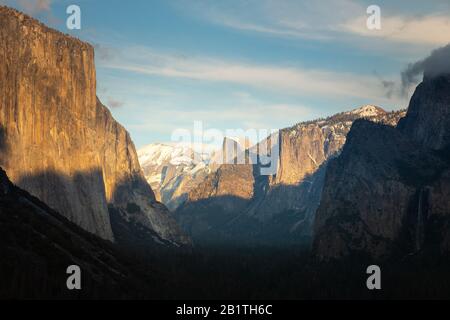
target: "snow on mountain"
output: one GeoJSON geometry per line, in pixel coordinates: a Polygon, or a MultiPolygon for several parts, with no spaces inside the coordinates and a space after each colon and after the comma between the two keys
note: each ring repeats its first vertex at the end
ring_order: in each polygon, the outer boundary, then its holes
{"type": "Polygon", "coordinates": [[[159,143],[148,145],[138,150],[138,157],[145,176],[152,188],[158,201],[163,202],[169,209],[174,210],[179,205],[184,202],[189,191],[203,181],[207,175],[216,170],[224,162],[231,161],[236,157],[238,153],[242,152],[251,144],[248,140],[241,138],[229,137],[225,137],[221,148],[207,144],[159,143]]]}
{"type": "Polygon", "coordinates": [[[373,117],[386,113],[386,111],[379,107],[372,105],[366,105],[348,112],[350,114],[358,115],[360,117],[373,117]]]}
{"type": "MultiPolygon", "coordinates": [[[[258,153],[256,145],[252,146],[249,140],[244,137],[225,137],[221,147],[205,144],[161,143],[151,144],[138,150],[138,156],[146,178],[155,193],[157,199],[165,204],[169,209],[174,210],[185,201],[189,192],[200,183],[211,173],[216,171],[222,163],[232,163],[237,156],[242,154],[245,150],[249,150],[251,154],[258,153]]],[[[355,119],[361,118],[388,123],[397,121],[398,116],[394,113],[389,113],[376,106],[366,105],[347,112],[343,112],[324,119],[303,122],[282,130],[294,140],[298,137],[302,137],[309,126],[317,126],[323,132],[325,153],[327,157],[336,152],[345,141],[345,137],[355,119]]],[[[268,145],[274,145],[264,138],[258,145],[260,149],[266,150],[268,145]]],[[[278,141],[278,137],[271,140],[278,141]]],[[[297,175],[292,173],[292,177],[297,175]]]]}
{"type": "Polygon", "coordinates": [[[395,126],[400,118],[404,117],[405,111],[388,112],[373,106],[365,106],[351,111],[339,113],[326,118],[298,123],[291,127],[283,129],[249,149],[250,154],[264,154],[265,150],[278,151],[278,157],[275,168],[265,175],[261,175],[261,166],[241,165],[221,166],[215,173],[208,176],[203,183],[190,191],[187,199],[175,212],[175,217],[180,224],[190,235],[197,244],[214,242],[229,243],[274,245],[279,244],[308,244],[312,237],[316,210],[320,203],[323,185],[329,160],[339,155],[346,141],[347,135],[355,121],[362,118],[371,121],[395,126]]]}
{"type": "Polygon", "coordinates": [[[195,163],[194,151],[186,145],[175,145],[163,144],[157,143],[159,144],[151,144],[144,147],[138,151],[139,160],[142,166],[148,165],[161,165],[166,163],[170,163],[176,165],[191,165],[195,163]]]}
{"type": "Polygon", "coordinates": [[[155,193],[156,198],[167,205],[170,209],[174,209],[179,203],[183,201],[183,195],[194,185],[210,172],[208,165],[212,154],[210,146],[199,144],[192,145],[179,143],[158,143],[148,145],[138,150],[138,158],[147,180],[155,193]]]}

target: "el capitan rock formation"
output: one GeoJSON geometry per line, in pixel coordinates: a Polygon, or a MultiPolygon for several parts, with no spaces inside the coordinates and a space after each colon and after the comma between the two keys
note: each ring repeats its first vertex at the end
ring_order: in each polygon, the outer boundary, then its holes
{"type": "Polygon", "coordinates": [[[151,189],[145,180],[140,167],[134,145],[127,131],[114,120],[110,112],[96,97],[96,75],[94,63],[94,48],[88,44],[49,28],[35,20],[15,10],[0,6],[0,124],[1,142],[0,163],[14,183],[31,193],[86,230],[110,240],[114,239],[108,207],[118,210],[122,219],[130,223],[136,223],[154,231],[163,239],[181,244],[188,242],[165,207],[157,202],[151,189]]]}

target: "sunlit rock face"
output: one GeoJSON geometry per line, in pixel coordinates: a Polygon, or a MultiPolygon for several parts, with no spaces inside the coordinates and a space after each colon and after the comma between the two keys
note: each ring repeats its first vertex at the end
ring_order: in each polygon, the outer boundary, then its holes
{"type": "Polygon", "coordinates": [[[364,121],[356,122],[349,133],[347,142],[340,156],[329,163],[321,203],[316,215],[315,228],[314,252],[317,257],[324,260],[354,255],[362,255],[378,258],[393,256],[400,258],[408,255],[434,251],[449,253],[450,209],[450,125],[450,78],[447,74],[432,78],[427,78],[418,86],[412,98],[406,115],[395,128],[364,121]]]}
{"type": "Polygon", "coordinates": [[[260,166],[254,163],[248,164],[222,165],[219,170],[211,174],[188,194],[187,201],[177,209],[176,216],[183,228],[199,241],[209,242],[213,241],[255,244],[270,244],[308,243],[312,235],[315,213],[319,204],[328,160],[339,154],[353,122],[357,119],[363,118],[394,125],[404,115],[404,111],[387,112],[380,108],[368,105],[354,110],[335,115],[329,118],[300,123],[292,127],[281,130],[275,137],[269,138],[249,149],[249,154],[256,153],[258,149],[267,151],[267,144],[280,151],[274,175],[262,175],[260,166]]]}
{"type": "Polygon", "coordinates": [[[108,110],[97,98],[93,47],[78,40],[46,27],[30,17],[8,8],[0,7],[0,122],[2,145],[0,164],[6,171],[14,183],[36,196],[85,229],[106,239],[113,240],[114,236],[109,217],[108,206],[119,208],[124,220],[138,223],[157,232],[162,238],[182,243],[187,241],[166,209],[156,203],[153,192],[143,177],[134,146],[127,131],[115,121],[108,110]]]}

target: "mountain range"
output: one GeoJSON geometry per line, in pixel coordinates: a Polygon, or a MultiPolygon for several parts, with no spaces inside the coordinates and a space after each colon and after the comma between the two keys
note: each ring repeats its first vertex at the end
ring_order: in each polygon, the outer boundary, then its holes
{"type": "Polygon", "coordinates": [[[245,150],[244,145],[236,138],[228,137],[224,137],[220,149],[213,145],[182,143],[157,143],[148,145],[138,150],[138,157],[146,179],[154,191],[158,201],[162,201],[170,210],[174,211],[186,201],[188,193],[205,179],[210,174],[216,171],[222,163],[226,162],[227,158],[233,159],[237,154],[245,150]]]}
{"type": "MultiPolygon", "coordinates": [[[[328,159],[338,156],[346,140],[346,135],[356,119],[365,118],[373,121],[395,126],[398,120],[405,115],[405,111],[387,112],[376,106],[366,105],[354,110],[334,115],[325,119],[303,122],[280,131],[272,141],[279,141],[274,147],[279,148],[280,155],[275,174],[269,176],[260,174],[259,164],[224,164],[213,167],[204,164],[205,170],[199,170],[191,162],[189,167],[178,161],[179,153],[169,153],[169,147],[164,147],[167,156],[164,162],[160,161],[161,148],[156,146],[146,147],[142,152],[141,163],[150,179],[161,179],[160,172],[181,172],[169,175],[169,180],[177,181],[176,185],[184,186],[187,179],[190,187],[182,189],[185,194],[175,208],[175,215],[182,228],[199,243],[210,244],[214,242],[228,243],[277,245],[291,243],[308,243],[311,239],[315,212],[319,203],[328,159]],[[159,151],[152,153],[157,160],[149,161],[148,152],[152,147],[159,151]],[[197,175],[185,175],[186,168],[194,171],[197,175]],[[151,167],[150,163],[158,164],[151,167]]],[[[248,153],[257,153],[257,148],[269,143],[269,137],[259,144],[248,148],[248,153]]],[[[162,190],[167,193],[167,184],[161,183],[162,190]]],[[[154,189],[158,191],[158,184],[154,184],[154,189]]],[[[164,198],[161,201],[172,201],[164,198]]],[[[164,174],[162,181],[167,179],[164,174]]]]}
{"type": "Polygon", "coordinates": [[[84,269],[86,290],[77,297],[145,297],[179,296],[178,288],[183,287],[189,295],[199,293],[202,298],[241,290],[236,284],[247,285],[246,297],[255,297],[254,288],[266,289],[276,285],[280,295],[296,281],[305,280],[316,290],[329,275],[319,274],[319,270],[333,270],[334,263],[360,257],[373,261],[407,261],[412,257],[429,261],[430,255],[445,265],[450,249],[450,76],[447,69],[440,71],[431,62],[411,99],[408,109],[388,112],[378,106],[366,105],[322,119],[301,122],[272,134],[254,145],[245,140],[229,137],[212,153],[196,146],[169,144],[152,144],[137,151],[129,134],[97,97],[93,46],[52,29],[16,10],[0,6],[0,256],[0,297],[76,297],[65,290],[65,267],[76,263],[84,269]],[[279,151],[274,171],[267,175],[266,165],[259,162],[260,150],[279,151]],[[309,257],[296,262],[289,259],[290,254],[273,259],[280,248],[306,252],[309,257]],[[301,274],[294,270],[288,276],[283,273],[291,264],[302,265],[301,274]],[[252,249],[241,256],[239,249],[228,251],[227,246],[252,249]],[[272,274],[266,285],[260,281],[261,274],[272,274]],[[242,165],[236,161],[241,155],[246,160],[242,165]],[[224,252],[225,258],[215,259],[224,252]],[[248,252],[253,260],[246,260],[248,252]]]}

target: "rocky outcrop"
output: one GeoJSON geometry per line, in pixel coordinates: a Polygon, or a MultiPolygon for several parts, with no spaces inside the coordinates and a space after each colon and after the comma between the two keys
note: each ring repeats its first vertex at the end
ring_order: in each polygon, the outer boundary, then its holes
{"type": "MultiPolygon", "coordinates": [[[[320,200],[328,160],[338,155],[346,140],[346,136],[354,120],[361,118],[366,118],[385,123],[395,123],[404,115],[403,111],[389,113],[375,106],[365,106],[355,110],[335,115],[326,119],[300,123],[292,127],[281,130],[274,138],[263,141],[259,146],[264,151],[271,141],[279,141],[273,148],[279,148],[279,157],[275,175],[261,175],[261,167],[257,164],[225,165],[218,171],[210,175],[207,180],[189,193],[188,200],[176,212],[176,216],[181,225],[196,239],[203,241],[205,237],[209,242],[218,237],[223,241],[236,241],[240,243],[268,243],[266,244],[308,242],[312,235],[314,216],[320,200]]],[[[258,146],[249,149],[249,153],[256,153],[258,146]]]]}
{"type": "Polygon", "coordinates": [[[90,45],[46,27],[30,17],[6,7],[0,7],[0,126],[2,134],[2,151],[0,155],[0,164],[8,173],[12,181],[37,197],[83,228],[106,239],[114,240],[109,216],[108,205],[117,208],[125,221],[133,221],[153,230],[166,240],[182,243],[187,241],[166,209],[155,201],[153,192],[144,179],[133,143],[127,131],[115,121],[109,111],[96,97],[96,77],[94,63],[94,49],[90,45]]]}
{"type": "Polygon", "coordinates": [[[450,206],[449,195],[450,141],[449,137],[450,105],[450,76],[439,76],[432,78],[425,77],[423,82],[418,86],[411,100],[406,117],[394,128],[366,121],[358,121],[353,125],[342,153],[338,158],[330,161],[326,177],[321,203],[316,215],[314,249],[316,256],[324,260],[353,255],[364,255],[376,258],[392,256],[399,257],[411,254],[422,253],[430,249],[448,252],[449,246],[450,206]]]}
{"type": "Polygon", "coordinates": [[[431,78],[425,75],[424,80],[416,89],[411,99],[408,111],[408,116],[399,123],[399,130],[406,134],[413,140],[417,142],[420,146],[437,150],[445,148],[450,144],[450,111],[449,104],[450,100],[449,81],[449,76],[442,76],[431,78]]]}

